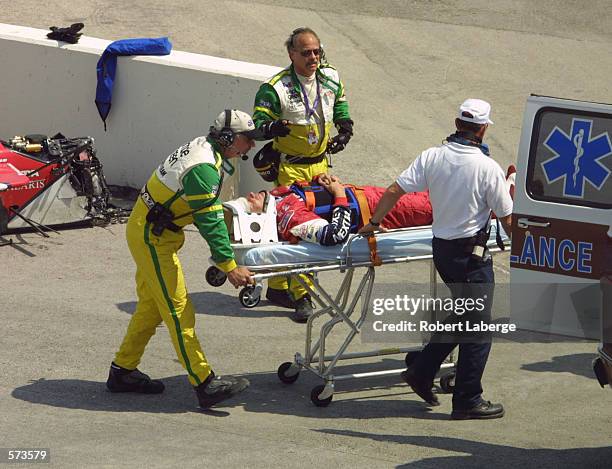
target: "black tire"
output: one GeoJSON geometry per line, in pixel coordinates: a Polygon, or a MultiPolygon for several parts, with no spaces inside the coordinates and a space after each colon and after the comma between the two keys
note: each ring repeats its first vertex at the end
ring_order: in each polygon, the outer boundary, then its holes
{"type": "Polygon", "coordinates": [[[318,385],[313,388],[311,392],[311,400],[315,406],[320,407],[327,407],[331,402],[333,398],[333,394],[325,399],[319,399],[320,393],[324,390],[325,386],[323,385],[318,385]]]}
{"type": "Polygon", "coordinates": [[[292,367],[293,363],[291,362],[283,362],[279,367],[277,371],[277,375],[280,381],[286,384],[291,384],[295,382],[299,377],[299,370],[297,374],[290,376],[286,375],[286,372],[292,367]]]}
{"type": "Polygon", "coordinates": [[[254,286],[247,286],[242,289],[239,293],[239,300],[242,306],[246,308],[253,308],[257,306],[261,300],[261,296],[253,297],[254,286]]]}
{"type": "Polygon", "coordinates": [[[408,352],[405,357],[405,363],[407,367],[410,367],[414,362],[420,353],[419,351],[415,351],[413,352],[408,352]]]}
{"type": "Polygon", "coordinates": [[[208,284],[214,287],[219,287],[223,285],[227,279],[227,275],[222,271],[214,266],[212,266],[207,269],[205,276],[206,280],[208,284]]]}
{"type": "Polygon", "coordinates": [[[455,386],[455,374],[454,372],[445,375],[440,378],[440,388],[441,388],[443,392],[448,394],[453,393],[455,386]]]}

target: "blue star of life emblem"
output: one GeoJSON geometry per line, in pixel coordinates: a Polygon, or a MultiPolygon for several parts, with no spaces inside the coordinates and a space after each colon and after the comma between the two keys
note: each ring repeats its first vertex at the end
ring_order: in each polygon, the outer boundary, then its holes
{"type": "Polygon", "coordinates": [[[585,180],[600,191],[611,172],[599,161],[612,154],[612,146],[609,134],[605,132],[591,139],[592,120],[580,119],[572,119],[570,136],[558,127],[554,128],[543,143],[555,156],[541,163],[549,185],[560,179],[564,179],[563,195],[569,197],[584,198],[585,180]]]}

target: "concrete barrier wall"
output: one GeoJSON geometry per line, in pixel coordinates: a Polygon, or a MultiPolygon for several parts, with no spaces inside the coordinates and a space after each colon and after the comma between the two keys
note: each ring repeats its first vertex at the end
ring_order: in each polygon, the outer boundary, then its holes
{"type": "MultiPolygon", "coordinates": [[[[93,136],[109,183],[139,188],[144,183],[158,163],[177,147],[195,136],[205,135],[218,112],[229,107],[251,112],[254,95],[260,83],[278,71],[278,67],[242,62],[191,53],[176,51],[167,56],[145,56],[119,57],[111,110],[108,118],[106,133],[94,103],[96,86],[96,63],[110,41],[82,36],[78,44],[72,45],[47,39],[47,31],[0,23],[0,62],[2,66],[0,77],[2,93],[0,100],[0,139],[31,133],[53,134],[60,132],[69,137],[86,135],[93,136]]],[[[262,184],[250,162],[233,161],[241,167],[240,192],[260,188],[262,184]]],[[[236,190],[235,179],[227,186],[226,197],[236,190]]]]}

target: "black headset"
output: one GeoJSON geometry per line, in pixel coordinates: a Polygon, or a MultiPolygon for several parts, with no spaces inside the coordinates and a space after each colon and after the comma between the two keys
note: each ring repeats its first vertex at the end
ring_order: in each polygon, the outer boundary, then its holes
{"type": "Polygon", "coordinates": [[[232,110],[227,109],[223,112],[225,112],[225,121],[224,126],[221,130],[217,130],[214,126],[211,126],[209,130],[210,135],[223,147],[228,147],[232,145],[235,139],[235,133],[231,128],[232,110]]]}

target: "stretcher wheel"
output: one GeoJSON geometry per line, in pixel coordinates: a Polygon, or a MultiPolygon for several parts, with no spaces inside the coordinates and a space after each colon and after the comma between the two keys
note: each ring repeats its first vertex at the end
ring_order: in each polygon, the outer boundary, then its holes
{"type": "Polygon", "coordinates": [[[440,386],[443,392],[448,393],[453,393],[455,386],[455,373],[450,373],[445,375],[440,378],[440,386]]]}
{"type": "Polygon", "coordinates": [[[326,387],[323,385],[318,385],[313,388],[311,392],[311,400],[315,406],[320,407],[327,407],[331,402],[333,398],[333,394],[328,397],[324,399],[319,399],[319,395],[320,395],[326,387]]]}
{"type": "Polygon", "coordinates": [[[206,280],[208,284],[214,287],[219,287],[223,285],[227,279],[227,275],[221,270],[214,266],[212,266],[207,269],[205,276],[206,280]]]}
{"type": "Polygon", "coordinates": [[[277,375],[280,380],[281,381],[286,384],[292,384],[298,379],[299,375],[299,367],[297,373],[290,375],[285,374],[292,368],[293,364],[292,362],[283,362],[279,367],[277,371],[277,375]]]}
{"type": "Polygon", "coordinates": [[[416,351],[414,352],[408,352],[405,357],[405,363],[407,367],[410,367],[414,362],[420,353],[421,352],[416,351]]]}
{"type": "Polygon", "coordinates": [[[239,300],[242,305],[246,308],[253,308],[257,306],[261,300],[261,296],[254,296],[254,292],[255,288],[252,286],[247,286],[242,289],[239,293],[239,300]]]}

